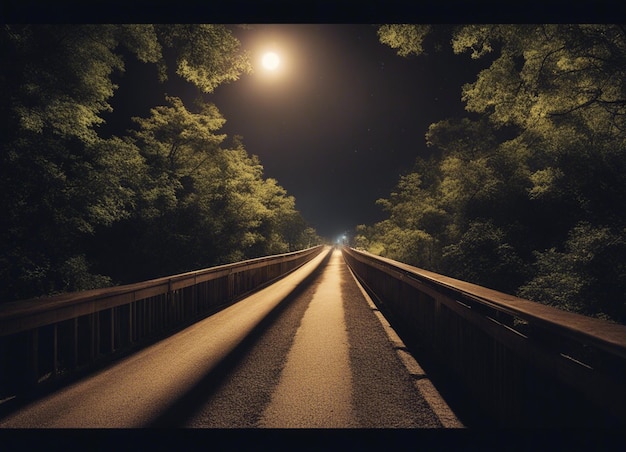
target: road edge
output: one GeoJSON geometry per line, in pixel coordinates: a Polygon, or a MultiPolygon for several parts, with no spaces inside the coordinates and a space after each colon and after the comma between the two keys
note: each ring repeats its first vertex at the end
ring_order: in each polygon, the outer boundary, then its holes
{"type": "Polygon", "coordinates": [[[428,376],[416,360],[409,352],[405,344],[378,308],[358,279],[350,267],[348,266],[349,271],[368,304],[380,322],[398,357],[413,379],[414,385],[426,401],[444,428],[465,428],[465,425],[460,421],[435,387],[428,376]]]}

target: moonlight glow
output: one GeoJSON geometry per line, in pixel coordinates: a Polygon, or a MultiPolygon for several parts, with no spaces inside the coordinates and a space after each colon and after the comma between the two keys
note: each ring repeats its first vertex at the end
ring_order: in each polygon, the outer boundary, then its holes
{"type": "Polygon", "coordinates": [[[263,55],[262,60],[262,64],[264,68],[268,70],[273,71],[277,69],[280,63],[280,59],[278,55],[276,53],[272,52],[268,52],[263,55]]]}

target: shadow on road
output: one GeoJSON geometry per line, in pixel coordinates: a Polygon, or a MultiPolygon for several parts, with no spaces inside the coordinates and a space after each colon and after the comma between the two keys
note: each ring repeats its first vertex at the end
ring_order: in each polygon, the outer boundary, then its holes
{"type": "Polygon", "coordinates": [[[289,304],[293,300],[302,294],[304,290],[318,279],[333,253],[331,248],[318,267],[292,292],[275,307],[229,355],[224,359],[208,374],[202,380],[170,406],[146,427],[151,428],[175,428],[183,426],[203,407],[228,376],[254,344],[262,333],[276,320],[289,304]]]}

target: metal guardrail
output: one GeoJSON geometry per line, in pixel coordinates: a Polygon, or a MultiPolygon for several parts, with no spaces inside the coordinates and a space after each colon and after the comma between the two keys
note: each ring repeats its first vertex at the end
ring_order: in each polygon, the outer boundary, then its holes
{"type": "Polygon", "coordinates": [[[58,380],[76,371],[90,367],[119,351],[127,350],[147,340],[155,339],[206,316],[289,273],[317,256],[324,248],[320,245],[306,250],[244,261],[128,285],[64,294],[46,298],[0,303],[0,399],[31,390],[40,383],[58,380]]]}
{"type": "Polygon", "coordinates": [[[560,310],[367,253],[344,247],[343,252],[345,260],[366,288],[375,295],[382,311],[390,315],[392,322],[405,342],[424,349],[470,397],[472,401],[499,424],[504,426],[557,427],[588,426],[603,427],[626,427],[626,326],[616,324],[560,310]]]}

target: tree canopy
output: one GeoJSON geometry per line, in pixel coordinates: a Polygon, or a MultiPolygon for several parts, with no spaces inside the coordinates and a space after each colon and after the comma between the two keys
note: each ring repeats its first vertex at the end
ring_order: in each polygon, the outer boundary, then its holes
{"type": "Polygon", "coordinates": [[[190,107],[178,97],[165,95],[162,105],[155,105],[147,117],[134,118],[135,126],[131,131],[103,138],[99,128],[113,109],[110,102],[118,86],[112,80],[124,80],[123,75],[128,57],[156,66],[160,80],[178,76],[197,88],[199,96],[252,70],[249,58],[226,25],[162,25],[140,24],[55,25],[4,25],[0,30],[0,54],[4,63],[0,69],[1,150],[0,155],[0,277],[4,283],[0,291],[0,301],[6,301],[129,282],[261,255],[298,249],[320,240],[295,209],[295,200],[274,180],[264,178],[261,163],[244,149],[241,139],[218,133],[225,121],[215,105],[202,101],[190,107]]]}
{"type": "MultiPolygon", "coordinates": [[[[401,178],[394,193],[379,202],[390,217],[379,224],[357,227],[357,244],[383,255],[565,309],[626,323],[626,255],[623,242],[626,229],[626,28],[613,24],[485,25],[476,24],[450,27],[452,51],[486,61],[488,66],[477,74],[475,81],[460,87],[467,114],[464,118],[450,118],[431,125],[424,136],[432,158],[417,157],[414,169],[401,178]]],[[[397,49],[400,56],[421,55],[427,51],[426,38],[434,26],[412,25],[386,25],[379,28],[380,41],[397,49]]]]}

